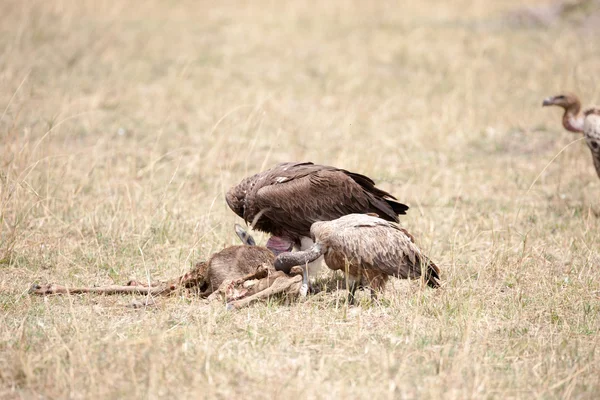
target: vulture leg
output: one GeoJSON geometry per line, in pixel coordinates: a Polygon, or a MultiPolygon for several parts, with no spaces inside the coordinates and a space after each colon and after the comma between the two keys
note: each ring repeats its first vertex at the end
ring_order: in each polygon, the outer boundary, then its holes
{"type": "Polygon", "coordinates": [[[346,277],[348,292],[347,305],[356,305],[356,291],[361,288],[365,288],[364,284],[364,280],[361,275],[355,276],[346,271],[345,275],[346,277]]]}
{"type": "Polygon", "coordinates": [[[375,289],[371,287],[369,287],[370,294],[372,302],[377,300],[377,293],[375,289]]]}
{"type": "Polygon", "coordinates": [[[378,298],[377,290],[371,286],[366,287],[361,285],[358,281],[354,281],[349,284],[349,291],[347,300],[349,305],[356,305],[356,293],[357,289],[361,288],[364,290],[368,289],[370,295],[371,301],[375,302],[378,298]]]}
{"type": "Polygon", "coordinates": [[[354,281],[349,284],[349,290],[347,300],[347,304],[350,305],[355,305],[356,301],[356,291],[359,285],[356,281],[354,281]]]}
{"type": "Polygon", "coordinates": [[[303,268],[302,271],[302,282],[299,293],[301,297],[306,297],[307,294],[309,290],[310,285],[309,280],[309,274],[308,270],[303,268]]]}

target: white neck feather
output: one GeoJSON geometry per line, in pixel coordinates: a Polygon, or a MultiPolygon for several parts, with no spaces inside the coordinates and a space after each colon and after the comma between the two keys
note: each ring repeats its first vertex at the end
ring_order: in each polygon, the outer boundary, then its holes
{"type": "Polygon", "coordinates": [[[580,114],[577,115],[569,114],[567,118],[567,121],[570,128],[569,130],[580,132],[582,132],[584,127],[584,117],[580,114]]]}

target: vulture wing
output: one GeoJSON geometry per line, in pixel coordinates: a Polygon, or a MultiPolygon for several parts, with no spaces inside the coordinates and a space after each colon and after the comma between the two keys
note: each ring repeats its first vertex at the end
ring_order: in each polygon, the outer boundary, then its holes
{"type": "Polygon", "coordinates": [[[326,241],[330,247],[345,254],[350,259],[366,268],[380,271],[388,275],[396,276],[400,278],[415,278],[421,276],[422,268],[425,272],[425,278],[429,286],[439,287],[439,268],[420,251],[418,247],[414,244],[412,236],[397,224],[374,218],[363,218],[367,216],[360,216],[361,221],[355,224],[335,227],[335,235],[329,236],[326,241]]]}
{"type": "Polygon", "coordinates": [[[301,164],[297,170],[287,169],[277,176],[271,176],[271,184],[260,187],[256,192],[254,198],[256,209],[252,211],[255,216],[259,211],[273,223],[283,227],[287,230],[308,237],[312,223],[319,221],[330,221],[345,215],[355,213],[375,213],[387,220],[398,221],[397,214],[405,214],[408,207],[395,201],[391,195],[375,187],[374,182],[367,177],[342,170],[310,164],[301,164]]]}

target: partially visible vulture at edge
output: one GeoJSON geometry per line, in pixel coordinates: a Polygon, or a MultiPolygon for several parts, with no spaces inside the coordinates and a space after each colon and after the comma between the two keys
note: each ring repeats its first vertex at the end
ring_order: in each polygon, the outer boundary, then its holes
{"type": "Polygon", "coordinates": [[[544,99],[543,106],[558,106],[564,109],[562,121],[564,128],[571,132],[579,133],[583,133],[586,139],[587,144],[591,151],[594,165],[599,178],[600,176],[600,108],[596,107],[587,109],[581,112],[581,104],[579,98],[574,94],[570,93],[566,93],[544,99]]]}
{"type": "Polygon", "coordinates": [[[355,289],[360,286],[370,288],[373,296],[375,290],[383,290],[389,276],[405,279],[423,277],[426,284],[434,288],[439,287],[439,269],[429,258],[422,254],[411,235],[397,224],[371,215],[359,214],[351,214],[332,221],[317,222],[312,225],[311,233],[316,242],[309,250],[290,253],[280,253],[275,260],[275,269],[286,272],[293,266],[303,266],[324,254],[326,265],[331,269],[344,271],[350,287],[349,302],[353,304],[355,289]]]}
{"type": "MultiPolygon", "coordinates": [[[[226,201],[231,209],[255,229],[272,234],[266,246],[276,253],[289,251],[293,248],[304,250],[313,245],[310,234],[311,225],[316,222],[333,220],[345,215],[355,213],[375,213],[385,220],[398,222],[398,215],[406,214],[408,206],[398,202],[394,196],[376,187],[374,181],[366,176],[333,167],[314,164],[310,162],[283,163],[265,171],[244,179],[226,193],[226,201]]],[[[313,277],[321,263],[316,262],[309,267],[309,274],[313,277]]]]}

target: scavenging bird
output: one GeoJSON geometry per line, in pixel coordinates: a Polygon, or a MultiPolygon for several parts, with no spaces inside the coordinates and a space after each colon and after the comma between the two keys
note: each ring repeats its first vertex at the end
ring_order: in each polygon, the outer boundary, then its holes
{"type": "Polygon", "coordinates": [[[275,260],[275,269],[281,271],[289,271],[292,266],[303,266],[324,254],[326,265],[333,270],[340,270],[345,273],[349,284],[349,302],[353,304],[356,287],[370,287],[373,296],[375,290],[383,290],[389,276],[406,279],[423,277],[427,285],[434,288],[439,287],[440,270],[429,258],[422,254],[414,242],[412,235],[395,223],[371,215],[359,214],[350,214],[332,221],[316,222],[311,226],[311,234],[315,242],[311,248],[305,251],[281,253],[275,260]]]}
{"type": "MultiPolygon", "coordinates": [[[[304,250],[313,245],[310,234],[311,224],[320,221],[329,221],[353,213],[375,213],[385,220],[398,222],[398,215],[406,214],[408,206],[398,202],[394,196],[376,187],[374,181],[366,176],[333,167],[314,164],[310,162],[283,163],[265,171],[244,179],[237,185],[231,188],[226,195],[226,200],[230,208],[254,228],[272,235],[266,246],[277,254],[294,248],[304,250]]],[[[309,276],[314,276],[321,264],[318,259],[308,267],[309,276]]]]}
{"type": "Polygon", "coordinates": [[[575,94],[569,93],[546,98],[543,102],[543,106],[558,106],[564,109],[562,121],[564,128],[571,132],[579,133],[583,133],[586,139],[587,144],[591,151],[594,165],[599,178],[600,176],[600,108],[596,107],[587,109],[581,113],[581,104],[579,99],[575,94]]]}

